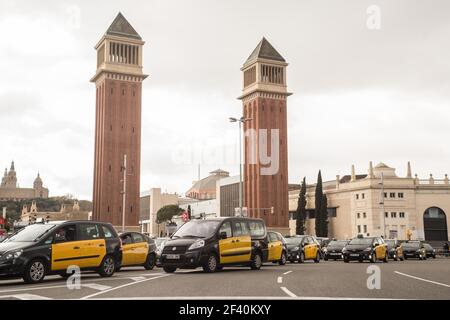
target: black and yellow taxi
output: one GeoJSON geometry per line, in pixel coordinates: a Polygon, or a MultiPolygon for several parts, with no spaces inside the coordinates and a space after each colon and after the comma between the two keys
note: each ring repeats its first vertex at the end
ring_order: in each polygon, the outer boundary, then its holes
{"type": "Polygon", "coordinates": [[[11,277],[20,276],[28,283],[37,283],[42,281],[47,274],[58,274],[64,277],[69,276],[67,269],[74,266],[84,270],[94,270],[104,277],[112,276],[121,260],[121,243],[118,235],[112,226],[107,223],[88,221],[74,221],[56,222],[32,224],[16,232],[0,244],[0,276],[7,276],[11,277]]]}
{"type": "Polygon", "coordinates": [[[117,269],[118,272],[122,267],[135,266],[143,266],[147,270],[151,270],[155,267],[157,258],[156,251],[157,248],[154,240],[141,233],[135,232],[128,232],[120,234],[120,238],[122,243],[122,256],[121,265],[117,269]]]}
{"type": "Polygon", "coordinates": [[[378,262],[376,261],[381,260],[387,264],[389,258],[387,246],[385,242],[382,237],[367,237],[359,236],[354,238],[346,245],[342,251],[343,255],[344,262],[348,263],[355,260],[361,262],[368,260],[373,263],[378,262]]]}
{"type": "Polygon", "coordinates": [[[403,248],[401,242],[396,239],[386,239],[385,241],[387,245],[388,248],[389,258],[392,259],[396,261],[403,261],[404,259],[403,248]]]}
{"type": "Polygon", "coordinates": [[[288,260],[292,263],[296,262],[303,263],[308,260],[314,260],[315,263],[319,263],[321,259],[321,250],[320,245],[316,239],[312,236],[306,235],[299,235],[291,237],[287,237],[286,240],[288,252],[288,260]]]}
{"type": "Polygon", "coordinates": [[[272,262],[281,265],[285,265],[287,261],[287,254],[288,250],[285,238],[280,233],[273,231],[267,231],[267,253],[264,258],[264,261],[272,262]]]}
{"type": "Polygon", "coordinates": [[[415,240],[409,240],[411,241],[406,241],[402,243],[403,252],[405,260],[408,259],[412,258],[416,258],[420,260],[426,260],[427,258],[425,244],[423,241],[415,240]]]}
{"type": "Polygon", "coordinates": [[[335,261],[343,259],[343,255],[342,251],[349,242],[348,240],[331,240],[326,247],[322,248],[324,259],[326,261],[330,260],[330,259],[335,261]]]}
{"type": "Polygon", "coordinates": [[[220,270],[226,266],[249,266],[252,270],[257,270],[261,268],[264,257],[264,245],[267,231],[263,220],[240,217],[229,217],[225,218],[217,218],[201,220],[191,220],[180,227],[164,245],[161,256],[161,263],[165,272],[172,273],[179,269],[194,269],[200,267],[206,272],[211,273],[220,270]]]}

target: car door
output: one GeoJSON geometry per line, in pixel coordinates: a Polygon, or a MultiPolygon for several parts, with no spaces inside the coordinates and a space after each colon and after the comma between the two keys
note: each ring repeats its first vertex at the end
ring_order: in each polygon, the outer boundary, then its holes
{"type": "Polygon", "coordinates": [[[227,235],[225,239],[220,239],[219,242],[219,246],[220,264],[224,264],[233,263],[234,261],[233,251],[234,249],[234,242],[235,240],[233,236],[232,230],[231,221],[227,221],[223,223],[219,229],[219,236],[223,235],[227,235]]]}
{"type": "Polygon", "coordinates": [[[120,236],[122,243],[122,261],[121,265],[124,266],[130,265],[134,265],[136,260],[137,260],[135,256],[134,249],[133,239],[131,234],[130,233],[126,233],[121,235],[120,236]]]}
{"type": "Polygon", "coordinates": [[[385,255],[385,249],[381,240],[381,239],[376,238],[374,244],[376,245],[375,249],[376,255],[378,259],[383,259],[385,255]]]}
{"type": "Polygon", "coordinates": [[[134,246],[135,263],[138,264],[144,264],[147,259],[147,257],[149,249],[149,245],[145,238],[140,234],[138,233],[132,233],[133,240],[134,246]]]}
{"type": "Polygon", "coordinates": [[[271,246],[270,251],[272,255],[270,260],[273,261],[277,261],[281,259],[282,250],[283,248],[283,244],[280,237],[277,233],[270,233],[271,242],[270,243],[271,246]]]}
{"type": "Polygon", "coordinates": [[[80,268],[90,268],[99,266],[102,262],[103,258],[106,254],[106,250],[105,241],[101,236],[100,231],[100,225],[93,223],[81,223],[77,225],[78,241],[80,248],[80,268]]]}
{"type": "Polygon", "coordinates": [[[303,247],[305,258],[306,259],[310,259],[311,255],[311,247],[310,238],[308,237],[304,237],[303,242],[303,247]]]}
{"type": "Polygon", "coordinates": [[[80,261],[79,257],[81,256],[80,250],[81,248],[79,243],[77,240],[77,228],[76,224],[70,224],[59,227],[55,232],[53,237],[51,265],[51,270],[66,270],[70,266],[74,265],[78,266],[80,265],[80,261]]]}
{"type": "Polygon", "coordinates": [[[235,241],[234,246],[235,262],[245,262],[250,261],[251,257],[252,242],[248,225],[246,221],[242,220],[237,220],[232,222],[233,233],[235,241]]]}
{"type": "Polygon", "coordinates": [[[268,243],[268,261],[273,261],[275,260],[276,242],[277,240],[274,233],[270,232],[269,231],[267,235],[268,243]]]}

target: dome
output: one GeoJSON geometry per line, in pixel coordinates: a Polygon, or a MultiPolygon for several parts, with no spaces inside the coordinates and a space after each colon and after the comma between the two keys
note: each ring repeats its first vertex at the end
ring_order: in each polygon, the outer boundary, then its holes
{"type": "Polygon", "coordinates": [[[397,177],[395,170],[397,169],[393,168],[392,168],[387,165],[384,163],[380,162],[374,169],[374,174],[376,178],[381,178],[382,174],[384,178],[388,177],[397,177]]]}

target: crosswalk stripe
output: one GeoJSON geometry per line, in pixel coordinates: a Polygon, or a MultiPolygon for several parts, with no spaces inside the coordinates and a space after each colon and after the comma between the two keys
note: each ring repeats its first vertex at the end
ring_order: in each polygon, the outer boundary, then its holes
{"type": "Polygon", "coordinates": [[[87,284],[82,284],[82,287],[85,287],[101,291],[104,291],[109,289],[112,287],[108,286],[102,285],[94,283],[89,283],[87,284]]]}

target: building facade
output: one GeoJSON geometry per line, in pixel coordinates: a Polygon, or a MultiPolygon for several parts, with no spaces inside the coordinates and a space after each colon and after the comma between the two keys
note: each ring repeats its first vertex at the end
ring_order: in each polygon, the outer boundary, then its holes
{"type": "Polygon", "coordinates": [[[15,169],[14,161],[11,164],[10,170],[5,169],[4,174],[1,181],[0,188],[0,200],[3,201],[9,201],[7,200],[17,201],[29,199],[42,198],[48,198],[49,194],[49,189],[43,186],[43,182],[41,178],[39,172],[34,182],[32,188],[22,188],[18,187],[17,176],[15,169]]]}
{"type": "Polygon", "coordinates": [[[161,188],[151,188],[150,190],[142,194],[140,200],[141,201],[140,208],[140,219],[139,223],[141,227],[141,232],[147,233],[153,236],[160,236],[161,234],[165,234],[165,223],[157,224],[157,214],[158,210],[165,206],[170,205],[179,205],[179,195],[175,193],[166,193],[161,192],[161,188]]]}
{"type": "MultiPolygon", "coordinates": [[[[370,162],[367,174],[357,174],[353,165],[351,175],[337,176],[335,181],[323,182],[323,189],[328,199],[329,227],[329,236],[334,238],[345,239],[354,237],[359,234],[367,236],[381,236],[403,240],[412,239],[421,239],[429,241],[447,241],[449,237],[448,229],[450,210],[450,183],[447,175],[442,179],[435,179],[432,175],[424,180],[412,175],[411,166],[408,162],[406,175],[401,177],[396,174],[396,169],[381,163],[374,167],[370,162]]],[[[315,185],[308,185],[307,190],[307,204],[306,233],[315,235],[315,219],[314,215],[315,195],[315,185]]],[[[290,193],[290,209],[292,213],[296,210],[299,190],[295,190],[290,193]]],[[[295,234],[295,220],[290,220],[291,234],[295,234]]]]}
{"type": "Polygon", "coordinates": [[[91,220],[92,216],[92,212],[80,210],[79,202],[75,200],[73,204],[62,204],[59,212],[51,212],[39,211],[37,206],[36,201],[33,200],[31,205],[24,205],[22,211],[19,223],[23,225],[27,225],[35,222],[40,219],[47,221],[62,221],[85,220],[91,220]]]}
{"type": "Polygon", "coordinates": [[[287,114],[287,97],[291,94],[287,92],[286,75],[287,64],[285,60],[264,37],[242,67],[244,88],[241,98],[243,104],[244,132],[245,132],[244,175],[243,185],[244,191],[244,205],[247,209],[250,217],[263,218],[268,228],[285,233],[289,232],[288,180],[287,114]]]}
{"type": "Polygon", "coordinates": [[[142,82],[147,76],[143,74],[142,55],[144,41],[124,17],[119,13],[115,20],[95,47],[97,51],[97,70],[95,75],[91,80],[96,86],[96,116],[93,203],[93,216],[95,220],[111,222],[115,227],[123,225],[122,211],[125,210],[125,229],[130,230],[139,230],[141,133],[141,106],[142,82]],[[123,207],[123,191],[125,195],[125,207],[123,207]]]}

